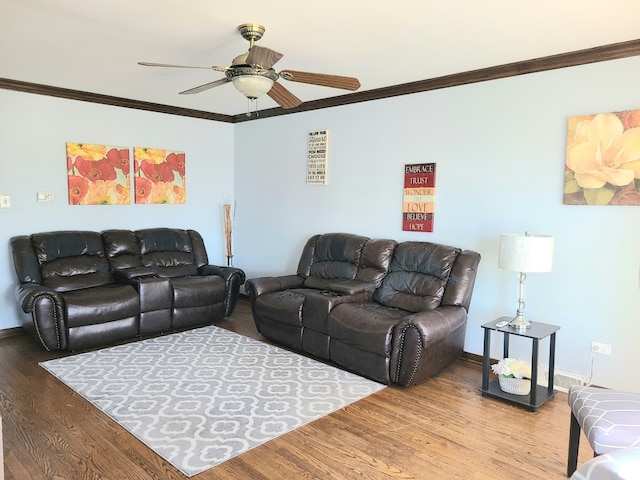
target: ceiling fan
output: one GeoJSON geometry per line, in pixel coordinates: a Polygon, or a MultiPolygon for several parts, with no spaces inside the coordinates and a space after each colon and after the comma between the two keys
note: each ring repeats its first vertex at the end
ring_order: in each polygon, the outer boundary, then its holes
{"type": "Polygon", "coordinates": [[[313,73],[290,70],[275,71],[272,67],[283,55],[271,49],[254,45],[263,35],[266,27],[255,23],[248,23],[238,26],[238,30],[244,39],[249,40],[249,50],[235,57],[230,66],[212,66],[208,67],[176,65],[146,62],[138,62],[139,65],[157,67],[193,68],[208,69],[223,72],[226,77],[180,92],[180,94],[195,94],[227,83],[232,82],[235,88],[251,100],[255,100],[265,93],[284,109],[294,108],[303,102],[276,80],[280,78],[290,81],[330,87],[356,91],[361,85],[357,78],[334,75],[313,73]]]}

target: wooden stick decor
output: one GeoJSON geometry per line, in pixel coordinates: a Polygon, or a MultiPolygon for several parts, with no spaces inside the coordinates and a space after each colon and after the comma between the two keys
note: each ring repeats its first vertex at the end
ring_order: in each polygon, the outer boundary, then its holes
{"type": "Polygon", "coordinates": [[[228,266],[232,266],[232,259],[233,255],[232,250],[232,218],[231,205],[232,204],[228,203],[223,204],[224,220],[224,231],[226,242],[226,250],[227,262],[228,266]]]}

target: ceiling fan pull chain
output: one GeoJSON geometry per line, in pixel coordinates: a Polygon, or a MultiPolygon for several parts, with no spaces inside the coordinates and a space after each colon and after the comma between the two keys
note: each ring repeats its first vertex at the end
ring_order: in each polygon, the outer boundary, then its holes
{"type": "Polygon", "coordinates": [[[258,105],[257,106],[258,102],[257,99],[253,99],[247,98],[247,111],[244,116],[251,117],[251,103],[254,103],[254,112],[256,116],[259,116],[258,105]]]}

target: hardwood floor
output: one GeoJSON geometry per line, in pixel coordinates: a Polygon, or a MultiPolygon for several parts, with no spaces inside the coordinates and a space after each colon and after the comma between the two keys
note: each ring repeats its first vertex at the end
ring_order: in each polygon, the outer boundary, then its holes
{"type": "MultiPolygon", "coordinates": [[[[570,412],[565,393],[560,393],[534,413],[480,395],[481,365],[462,358],[439,376],[412,388],[389,387],[343,409],[247,452],[225,463],[191,478],[198,480],[231,479],[271,480],[278,479],[476,479],[480,480],[565,479],[570,412]]],[[[3,423],[5,474],[6,480],[185,479],[183,475],[123,429],[40,367],[38,362],[62,356],[60,352],[46,353],[29,337],[21,335],[0,340],[0,414],[3,423]]],[[[240,300],[234,315],[219,326],[259,339],[246,300],[240,300]]],[[[583,437],[578,464],[590,459],[593,454],[583,437]]]]}

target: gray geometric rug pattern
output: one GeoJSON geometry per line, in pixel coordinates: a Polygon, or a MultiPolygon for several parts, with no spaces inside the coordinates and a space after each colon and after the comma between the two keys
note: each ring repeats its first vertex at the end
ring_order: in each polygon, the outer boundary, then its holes
{"type": "Polygon", "coordinates": [[[188,477],[198,474],[261,444],[319,418],[382,389],[383,385],[314,360],[215,326],[209,326],[42,362],[41,366],[101,410],[188,477]]]}

